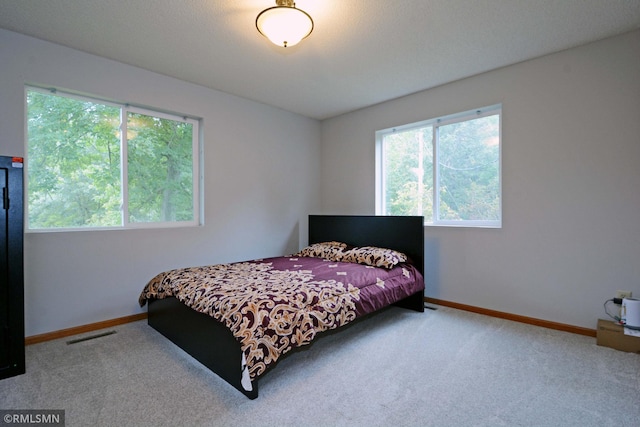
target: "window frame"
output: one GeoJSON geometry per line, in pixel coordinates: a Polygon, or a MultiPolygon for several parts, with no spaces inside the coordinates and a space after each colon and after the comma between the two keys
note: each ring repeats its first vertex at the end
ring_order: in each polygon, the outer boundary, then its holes
{"type": "Polygon", "coordinates": [[[457,113],[375,131],[375,168],[376,172],[375,193],[375,209],[377,215],[389,215],[386,211],[384,189],[385,191],[384,151],[383,146],[385,136],[399,132],[403,132],[426,127],[432,127],[433,173],[433,196],[432,218],[425,217],[424,226],[457,227],[484,228],[502,228],[503,205],[502,186],[502,151],[503,147],[502,134],[502,103],[457,113]],[[438,150],[439,143],[438,136],[439,127],[486,117],[498,115],[498,134],[499,138],[498,165],[499,219],[495,220],[444,220],[439,218],[440,192],[438,150]]]}
{"type": "Polygon", "coordinates": [[[24,96],[25,137],[24,141],[25,147],[24,185],[25,189],[25,232],[38,233],[140,229],[156,229],[197,227],[202,225],[203,214],[202,209],[202,185],[203,181],[202,164],[202,134],[201,119],[195,117],[177,113],[173,113],[135,105],[107,100],[94,96],[76,93],[70,91],[34,85],[25,85],[24,96]],[[121,221],[121,225],[109,226],[66,227],[52,228],[31,228],[29,221],[29,182],[28,165],[29,145],[28,122],[29,118],[27,98],[29,92],[37,92],[70,98],[75,100],[100,104],[120,109],[120,151],[121,221]],[[192,124],[192,141],[191,145],[192,161],[192,189],[193,219],[188,221],[129,222],[128,156],[127,119],[128,113],[141,114],[157,118],[192,124]]]}

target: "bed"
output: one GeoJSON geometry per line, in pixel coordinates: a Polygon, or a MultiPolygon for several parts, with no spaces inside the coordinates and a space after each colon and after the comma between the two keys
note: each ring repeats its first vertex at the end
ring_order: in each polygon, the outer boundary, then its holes
{"type": "Polygon", "coordinates": [[[250,399],[258,398],[258,379],[275,366],[282,356],[310,343],[320,335],[339,328],[390,305],[395,305],[420,312],[424,312],[424,247],[423,216],[358,216],[309,215],[309,245],[297,253],[284,256],[226,264],[178,269],[160,273],[145,286],[139,298],[140,305],[148,304],[148,324],[211,370],[250,399]],[[367,284],[359,284],[361,279],[367,284]]]}

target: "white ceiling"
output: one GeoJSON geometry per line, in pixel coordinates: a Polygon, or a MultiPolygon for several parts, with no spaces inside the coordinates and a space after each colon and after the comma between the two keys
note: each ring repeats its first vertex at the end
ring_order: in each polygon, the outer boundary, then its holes
{"type": "Polygon", "coordinates": [[[298,45],[284,49],[272,45],[255,29],[255,18],[261,10],[276,5],[274,0],[0,0],[0,27],[209,87],[318,119],[323,119],[511,64],[640,28],[640,0],[297,0],[296,5],[310,14],[316,23],[313,33],[298,45]]]}

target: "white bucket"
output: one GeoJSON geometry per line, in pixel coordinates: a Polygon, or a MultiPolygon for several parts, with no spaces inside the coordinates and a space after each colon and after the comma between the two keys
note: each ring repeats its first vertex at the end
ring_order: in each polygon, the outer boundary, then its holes
{"type": "Polygon", "coordinates": [[[627,326],[634,328],[640,328],[640,299],[630,298],[624,298],[622,302],[621,309],[621,322],[627,326]]]}

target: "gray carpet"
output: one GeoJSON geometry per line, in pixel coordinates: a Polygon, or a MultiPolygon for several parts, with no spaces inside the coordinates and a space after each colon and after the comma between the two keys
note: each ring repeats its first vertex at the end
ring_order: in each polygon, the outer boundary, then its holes
{"type": "Polygon", "coordinates": [[[421,314],[396,308],[388,309],[339,333],[326,336],[304,350],[284,359],[260,381],[260,397],[252,401],[244,397],[141,321],[112,328],[116,334],[72,345],[65,339],[27,346],[27,374],[0,381],[0,409],[66,409],[66,426],[355,426],[640,426],[640,356],[596,346],[595,339],[441,307],[421,314]]]}

